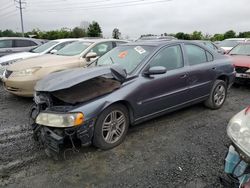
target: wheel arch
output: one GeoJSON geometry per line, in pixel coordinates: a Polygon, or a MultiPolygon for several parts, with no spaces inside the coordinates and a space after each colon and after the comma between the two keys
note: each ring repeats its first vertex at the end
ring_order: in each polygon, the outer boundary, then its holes
{"type": "Polygon", "coordinates": [[[226,75],[221,75],[217,77],[217,80],[221,80],[225,82],[228,87],[229,83],[229,77],[226,75]]]}
{"type": "Polygon", "coordinates": [[[134,108],[132,106],[128,101],[124,100],[118,100],[120,101],[116,101],[107,105],[103,108],[99,114],[103,112],[103,110],[104,110],[110,106],[117,104],[120,104],[126,107],[128,111],[129,115],[129,121],[130,125],[133,125],[134,121],[134,108]]]}

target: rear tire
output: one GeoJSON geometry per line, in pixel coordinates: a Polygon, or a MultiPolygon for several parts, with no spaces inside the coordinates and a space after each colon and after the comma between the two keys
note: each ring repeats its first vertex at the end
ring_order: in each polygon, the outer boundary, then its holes
{"type": "Polygon", "coordinates": [[[103,111],[98,118],[95,125],[94,132],[93,142],[94,146],[95,146],[101,149],[105,150],[113,148],[117,146],[123,142],[126,136],[127,130],[128,132],[129,122],[129,116],[127,108],[123,105],[119,104],[115,104],[110,106],[103,111]]]}
{"type": "Polygon", "coordinates": [[[204,102],[205,106],[211,109],[217,109],[221,108],[225,101],[227,96],[227,84],[222,80],[216,80],[214,83],[214,84],[210,93],[210,94],[209,98],[204,102]]]}

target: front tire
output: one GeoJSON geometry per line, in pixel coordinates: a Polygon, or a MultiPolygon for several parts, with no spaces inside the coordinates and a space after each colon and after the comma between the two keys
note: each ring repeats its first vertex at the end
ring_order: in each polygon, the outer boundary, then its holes
{"type": "Polygon", "coordinates": [[[94,132],[93,142],[94,146],[95,146],[101,149],[105,150],[113,148],[117,146],[123,142],[126,136],[127,130],[128,132],[129,122],[129,117],[127,108],[123,105],[119,104],[115,104],[110,106],[103,111],[98,118],[95,125],[94,132]]]}
{"type": "Polygon", "coordinates": [[[221,108],[224,103],[226,99],[227,93],[227,84],[222,80],[216,80],[214,84],[210,93],[210,94],[209,98],[204,102],[205,106],[211,109],[217,109],[221,108]]]}

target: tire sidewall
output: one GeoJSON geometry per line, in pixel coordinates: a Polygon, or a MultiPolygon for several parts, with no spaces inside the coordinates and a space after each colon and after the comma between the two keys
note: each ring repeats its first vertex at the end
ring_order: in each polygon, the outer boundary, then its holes
{"type": "Polygon", "coordinates": [[[93,142],[94,146],[95,146],[101,149],[105,150],[113,148],[116,146],[117,146],[123,142],[126,136],[128,130],[129,124],[129,116],[127,108],[123,105],[119,104],[115,104],[108,107],[103,111],[101,113],[98,117],[95,124],[94,131],[93,142]],[[122,112],[124,114],[125,120],[125,129],[122,136],[121,137],[117,142],[111,144],[106,142],[103,137],[102,128],[103,122],[109,113],[110,114],[113,110],[118,110],[122,112]]]}

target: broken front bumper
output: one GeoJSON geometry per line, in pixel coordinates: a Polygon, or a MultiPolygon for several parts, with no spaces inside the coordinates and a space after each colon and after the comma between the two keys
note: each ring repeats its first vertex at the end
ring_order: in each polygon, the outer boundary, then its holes
{"type": "Polygon", "coordinates": [[[224,170],[226,174],[228,174],[231,178],[232,179],[236,180],[239,182],[240,186],[250,181],[250,175],[248,171],[248,163],[243,160],[242,159],[242,158],[235,148],[235,147],[231,145],[229,148],[228,153],[225,159],[225,166],[224,170]]]}
{"type": "Polygon", "coordinates": [[[49,149],[58,154],[66,148],[68,147],[75,148],[75,144],[80,142],[81,146],[87,146],[91,144],[93,135],[94,127],[94,122],[93,120],[85,123],[83,125],[72,128],[55,128],[49,127],[42,125],[34,124],[32,125],[33,129],[33,132],[35,140],[42,144],[46,149],[49,149]]]}

